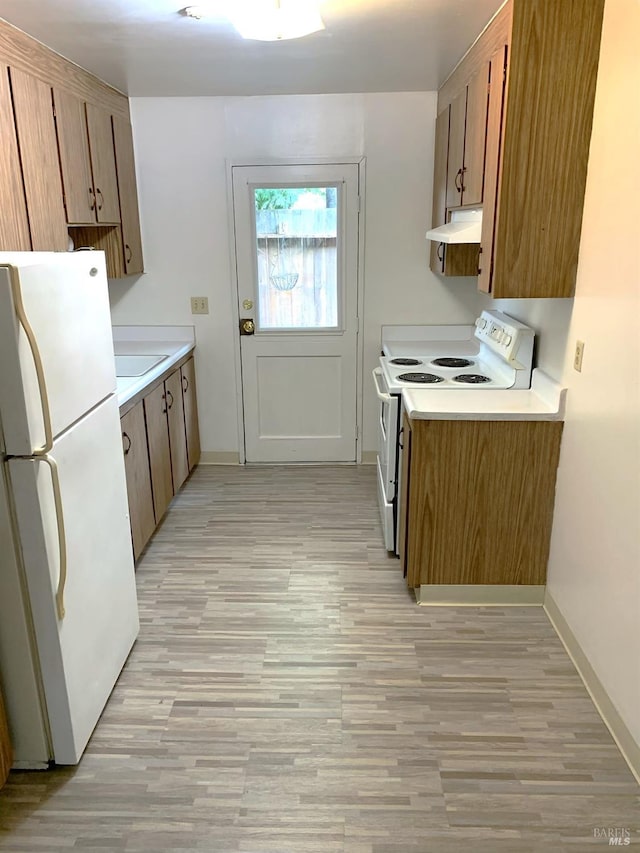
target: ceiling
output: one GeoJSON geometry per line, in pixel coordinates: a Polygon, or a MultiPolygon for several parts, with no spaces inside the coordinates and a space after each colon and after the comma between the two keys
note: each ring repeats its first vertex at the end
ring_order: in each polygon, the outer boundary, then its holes
{"type": "Polygon", "coordinates": [[[301,39],[276,42],[243,41],[219,11],[198,21],[180,14],[183,6],[200,0],[0,0],[0,16],[130,96],[205,96],[406,91],[427,91],[437,89],[504,0],[324,0],[320,6],[327,29],[301,39]]]}

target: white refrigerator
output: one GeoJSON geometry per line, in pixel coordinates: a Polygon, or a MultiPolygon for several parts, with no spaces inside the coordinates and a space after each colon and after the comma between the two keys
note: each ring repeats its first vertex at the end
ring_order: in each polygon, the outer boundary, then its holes
{"type": "Polygon", "coordinates": [[[35,768],[78,763],[139,631],[138,612],[116,384],[105,261],[103,252],[71,253],[0,253],[0,674],[14,752],[14,766],[35,768]]]}

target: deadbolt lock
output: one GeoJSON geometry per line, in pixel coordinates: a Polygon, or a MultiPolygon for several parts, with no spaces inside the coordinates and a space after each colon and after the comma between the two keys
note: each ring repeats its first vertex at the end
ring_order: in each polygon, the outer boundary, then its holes
{"type": "Polygon", "coordinates": [[[240,335],[253,335],[255,331],[255,325],[253,319],[241,319],[240,324],[240,335]]]}
{"type": "Polygon", "coordinates": [[[245,299],[242,304],[243,309],[248,311],[252,309],[253,307],[253,301],[249,299],[245,299]]]}

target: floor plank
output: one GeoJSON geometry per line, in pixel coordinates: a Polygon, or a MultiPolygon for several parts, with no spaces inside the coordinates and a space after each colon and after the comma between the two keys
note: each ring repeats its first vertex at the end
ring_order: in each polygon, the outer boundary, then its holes
{"type": "Polygon", "coordinates": [[[44,851],[179,851],[183,853],[374,853],[577,851],[608,844],[596,834],[604,828],[628,829],[632,843],[640,842],[638,788],[543,611],[538,608],[418,608],[381,541],[373,467],[205,467],[198,468],[172,506],[137,568],[142,632],[79,766],[42,773],[12,773],[0,796],[0,849],[14,853],[44,851]]]}

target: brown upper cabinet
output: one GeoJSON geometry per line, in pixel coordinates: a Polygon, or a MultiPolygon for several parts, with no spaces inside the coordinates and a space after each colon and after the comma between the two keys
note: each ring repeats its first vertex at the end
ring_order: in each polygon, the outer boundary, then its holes
{"type": "Polygon", "coordinates": [[[472,274],[479,275],[479,288],[496,298],[543,297],[570,297],[574,294],[598,63],[604,0],[508,0],[438,91],[438,115],[450,111],[446,222],[453,208],[482,202],[483,224],[478,268],[472,274]],[[467,151],[475,164],[482,157],[482,184],[473,175],[467,151]],[[462,103],[465,117],[462,162],[459,155],[462,103]]]}
{"type": "Polygon", "coordinates": [[[21,162],[32,247],[33,251],[67,251],[68,239],[53,113],[51,87],[37,78],[11,66],[9,71],[13,102],[14,117],[21,162]]]}
{"type": "Polygon", "coordinates": [[[475,74],[464,89],[455,97],[450,106],[446,207],[451,208],[482,203],[485,145],[489,83],[489,63],[487,62],[480,71],[475,74]]]}
{"type": "Polygon", "coordinates": [[[112,121],[120,205],[122,235],[125,270],[126,274],[143,273],[143,262],[136,183],[135,164],[132,131],[129,121],[117,116],[113,116],[112,121]]]}
{"type": "Polygon", "coordinates": [[[113,138],[111,128],[111,116],[103,110],[90,104],[59,88],[54,88],[53,93],[58,144],[68,225],[116,224],[120,221],[113,138]]]}
{"type": "MultiPolygon", "coordinates": [[[[489,63],[486,63],[472,78],[459,94],[437,115],[435,133],[434,176],[432,227],[445,224],[449,218],[449,210],[465,206],[482,204],[483,194],[485,142],[487,123],[489,63]]],[[[473,276],[478,274],[479,246],[472,244],[446,244],[431,242],[430,267],[436,273],[446,276],[473,276]]]]}
{"type": "Polygon", "coordinates": [[[11,96],[7,66],[0,63],[0,138],[4,142],[0,146],[0,196],[3,200],[3,212],[0,218],[0,244],[5,251],[31,251],[31,244],[24,189],[21,172],[15,126],[13,119],[11,96]]]}
{"type": "Polygon", "coordinates": [[[113,278],[142,271],[142,256],[128,100],[124,95],[4,21],[0,19],[0,189],[2,193],[3,211],[0,223],[0,251],[30,250],[47,251],[67,251],[70,237],[76,247],[92,247],[105,251],[108,275],[113,278]]]}

